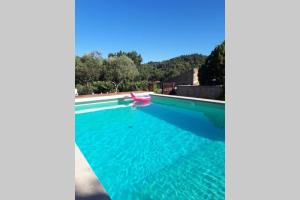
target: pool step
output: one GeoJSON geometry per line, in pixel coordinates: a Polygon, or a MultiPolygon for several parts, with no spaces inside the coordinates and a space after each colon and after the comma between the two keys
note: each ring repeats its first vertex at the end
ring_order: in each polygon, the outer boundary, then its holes
{"type": "Polygon", "coordinates": [[[88,109],[83,110],[75,111],[75,114],[80,114],[94,112],[102,110],[107,110],[111,109],[122,108],[132,106],[132,104],[127,104],[129,105],[120,105],[110,106],[102,107],[98,108],[88,109]]]}
{"type": "Polygon", "coordinates": [[[130,100],[122,100],[114,99],[116,100],[111,100],[86,103],[76,104],[75,107],[75,114],[79,114],[93,112],[103,110],[113,109],[118,108],[127,107],[132,105],[132,101],[130,100]]]}

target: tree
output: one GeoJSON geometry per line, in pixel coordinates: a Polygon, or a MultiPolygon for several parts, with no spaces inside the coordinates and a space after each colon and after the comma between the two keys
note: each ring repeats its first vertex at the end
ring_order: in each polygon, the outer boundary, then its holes
{"type": "Polygon", "coordinates": [[[198,74],[201,86],[202,85],[221,85],[222,87],[222,92],[220,95],[219,100],[225,100],[225,40],[224,42],[217,46],[211,53],[207,58],[206,62],[205,63],[200,69],[200,73],[198,74]]]}
{"type": "Polygon", "coordinates": [[[134,63],[131,59],[124,55],[120,55],[122,56],[110,56],[107,60],[105,64],[106,66],[106,79],[112,81],[115,87],[115,92],[118,92],[118,88],[120,84],[125,82],[128,81],[132,81],[137,77],[139,73],[134,63]]]}
{"type": "Polygon", "coordinates": [[[211,53],[207,58],[204,64],[204,65],[201,66],[199,76],[200,84],[203,85],[223,85],[225,88],[225,40],[224,42],[217,46],[211,53]]]}
{"type": "Polygon", "coordinates": [[[108,54],[108,57],[113,57],[117,56],[119,57],[123,55],[127,56],[129,58],[133,61],[136,66],[137,66],[141,65],[142,61],[142,56],[135,51],[127,52],[120,51],[116,53],[112,53],[108,54]]]}
{"type": "Polygon", "coordinates": [[[165,81],[169,79],[177,76],[190,70],[194,68],[197,68],[204,64],[206,57],[206,56],[199,54],[193,54],[189,55],[184,55],[180,56],[167,60],[159,62],[149,62],[145,64],[142,64],[143,67],[147,65],[149,65],[147,67],[151,66],[152,68],[150,80],[161,81],[165,81]]]}
{"type": "MultiPolygon", "coordinates": [[[[75,61],[75,85],[79,84],[89,91],[92,90],[89,88],[95,84],[101,88],[97,82],[102,81],[107,81],[111,83],[113,82],[115,90],[118,91],[119,84],[125,84],[130,85],[129,81],[166,81],[170,78],[177,76],[190,70],[193,68],[198,67],[204,64],[207,56],[199,54],[184,55],[160,62],[149,62],[142,65],[142,56],[135,51],[128,52],[120,51],[116,53],[110,53],[106,59],[103,59],[100,53],[96,51],[82,56],[76,56],[75,61]]],[[[123,85],[121,89],[126,87],[123,85]]]]}
{"type": "Polygon", "coordinates": [[[75,61],[75,83],[78,84],[82,84],[87,85],[87,84],[100,79],[103,78],[104,74],[103,67],[103,60],[100,53],[98,52],[93,52],[80,57],[76,56],[75,61]]]}

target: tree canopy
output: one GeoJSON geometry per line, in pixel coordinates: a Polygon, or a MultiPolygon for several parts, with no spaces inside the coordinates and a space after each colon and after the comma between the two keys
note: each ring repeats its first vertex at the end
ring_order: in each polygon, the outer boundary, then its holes
{"type": "Polygon", "coordinates": [[[139,89],[143,89],[147,88],[148,82],[161,81],[167,81],[172,78],[182,74],[194,68],[200,68],[199,79],[201,85],[225,85],[225,41],[214,49],[208,57],[204,55],[200,54],[183,55],[160,62],[154,62],[142,63],[142,56],[135,51],[127,52],[121,51],[114,53],[110,53],[107,58],[103,58],[100,52],[95,51],[85,55],[75,57],[75,81],[76,87],[83,91],[82,93],[101,92],[108,92],[113,90],[118,91],[119,88],[122,91],[127,91],[131,88],[139,89]]]}
{"type": "Polygon", "coordinates": [[[207,58],[204,64],[204,65],[201,66],[199,76],[200,84],[203,85],[225,85],[225,40],[224,42],[217,46],[211,53],[207,58]]]}
{"type": "Polygon", "coordinates": [[[96,81],[102,78],[103,78],[104,74],[103,64],[103,60],[101,56],[102,55],[97,52],[92,52],[92,53],[82,56],[83,57],[76,56],[75,61],[75,83],[78,84],[86,84],[90,82],[96,81]]]}
{"type": "Polygon", "coordinates": [[[150,78],[146,80],[157,81],[164,81],[177,76],[192,69],[193,68],[199,68],[205,62],[206,56],[199,54],[193,54],[189,55],[184,55],[160,62],[150,62],[146,64],[143,64],[140,69],[143,72],[140,74],[145,74],[149,73],[148,78],[150,78]]]}
{"type": "Polygon", "coordinates": [[[163,81],[168,79],[179,75],[195,67],[199,67],[205,62],[206,56],[199,54],[184,55],[167,60],[159,62],[150,62],[143,64],[141,63],[143,59],[142,59],[141,55],[134,51],[128,52],[120,51],[116,53],[110,53],[107,59],[102,59],[100,52],[93,52],[89,54],[80,57],[76,55],[75,62],[75,84],[87,84],[88,82],[101,81],[111,81],[118,82],[120,78],[124,81],[131,81],[134,74],[134,80],[145,81],[163,81]],[[129,69],[129,74],[120,74],[119,72],[126,69],[129,69]]]}
{"type": "Polygon", "coordinates": [[[127,56],[129,58],[133,61],[136,66],[137,66],[141,65],[142,61],[143,61],[142,56],[135,51],[127,52],[120,51],[116,53],[110,53],[109,52],[108,57],[113,57],[117,56],[119,57],[123,55],[127,56]]]}
{"type": "Polygon", "coordinates": [[[111,56],[107,59],[105,63],[106,75],[105,79],[108,80],[112,81],[112,82],[115,86],[115,90],[117,93],[118,89],[118,86],[122,83],[128,81],[132,81],[137,77],[139,73],[137,68],[132,60],[125,55],[120,55],[122,56],[111,56]]]}

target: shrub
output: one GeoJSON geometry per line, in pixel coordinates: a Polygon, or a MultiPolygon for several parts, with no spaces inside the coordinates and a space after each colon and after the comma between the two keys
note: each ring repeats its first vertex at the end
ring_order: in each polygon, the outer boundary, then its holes
{"type": "Polygon", "coordinates": [[[119,91],[124,92],[130,91],[134,91],[139,90],[148,91],[148,87],[149,85],[148,81],[138,81],[136,82],[128,82],[122,83],[119,87],[119,91]]]}
{"type": "Polygon", "coordinates": [[[148,91],[149,85],[148,81],[140,81],[135,83],[136,87],[136,90],[139,90],[148,91]]]}
{"type": "Polygon", "coordinates": [[[81,95],[92,94],[94,90],[94,87],[90,84],[83,85],[79,84],[77,84],[76,87],[79,95],[81,95]]]}
{"type": "Polygon", "coordinates": [[[120,83],[119,90],[120,92],[133,91],[135,90],[135,87],[134,83],[130,82],[126,82],[121,84],[120,83]]]}
{"type": "Polygon", "coordinates": [[[112,82],[108,81],[95,81],[97,82],[93,82],[93,84],[92,84],[94,88],[94,93],[101,93],[112,92],[114,90],[114,86],[112,82]]]}
{"type": "Polygon", "coordinates": [[[153,92],[160,94],[162,93],[162,91],[160,83],[154,83],[153,86],[153,92]]]}
{"type": "MultiPolygon", "coordinates": [[[[79,95],[83,95],[95,93],[97,94],[101,93],[114,92],[115,90],[114,84],[110,81],[96,81],[91,83],[89,83],[85,85],[79,84],[76,85],[77,90],[79,95]]],[[[148,87],[149,85],[148,81],[140,81],[136,82],[127,82],[120,84],[119,89],[117,89],[121,92],[135,91],[138,90],[148,91],[148,87]]]]}

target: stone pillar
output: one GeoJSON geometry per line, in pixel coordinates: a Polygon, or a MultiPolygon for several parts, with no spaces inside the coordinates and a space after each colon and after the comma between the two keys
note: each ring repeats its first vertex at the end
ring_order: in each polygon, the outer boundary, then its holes
{"type": "Polygon", "coordinates": [[[198,74],[199,68],[193,68],[193,85],[199,85],[198,74]]]}

